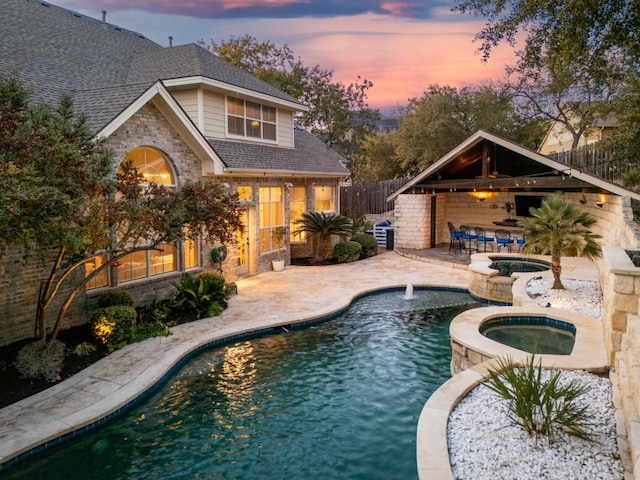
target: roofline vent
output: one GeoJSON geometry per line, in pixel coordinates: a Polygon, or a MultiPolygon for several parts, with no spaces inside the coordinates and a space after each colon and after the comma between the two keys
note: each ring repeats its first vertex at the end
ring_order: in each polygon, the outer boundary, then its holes
{"type": "Polygon", "coordinates": [[[106,10],[102,10],[102,23],[106,23],[106,18],[107,12],[106,10]]]}

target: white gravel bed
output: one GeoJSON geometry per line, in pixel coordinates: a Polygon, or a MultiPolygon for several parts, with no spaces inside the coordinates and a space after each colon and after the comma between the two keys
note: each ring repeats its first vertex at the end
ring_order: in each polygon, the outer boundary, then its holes
{"type": "Polygon", "coordinates": [[[580,398],[590,409],[592,442],[581,440],[563,433],[556,438],[556,442],[549,446],[546,439],[529,437],[523,429],[512,425],[507,415],[507,402],[483,385],[474,388],[456,407],[449,417],[448,430],[448,441],[452,471],[456,480],[541,480],[593,480],[597,479],[610,480],[623,479],[624,473],[617,446],[615,422],[610,380],[580,371],[564,371],[560,377],[566,382],[574,378],[587,384],[590,390],[580,398]]]}
{"type": "Polygon", "coordinates": [[[599,287],[599,282],[592,281],[568,279],[562,278],[562,283],[565,288],[564,290],[556,290],[552,289],[553,281],[553,277],[536,277],[528,281],[526,288],[526,293],[540,306],[558,308],[593,317],[602,320],[602,294],[599,287]]]}
{"type": "MultiPolygon", "coordinates": [[[[566,434],[559,435],[554,444],[548,446],[546,439],[530,437],[524,430],[512,424],[508,417],[506,401],[483,385],[474,388],[455,408],[449,417],[447,436],[451,467],[456,480],[537,480],[541,479],[552,480],[612,480],[623,479],[624,473],[618,450],[614,407],[609,379],[580,371],[563,371],[561,381],[579,380],[589,386],[589,391],[579,399],[590,410],[592,441],[581,440],[566,434]]],[[[602,297],[598,282],[567,279],[561,279],[566,290],[552,290],[553,279],[548,277],[535,277],[527,283],[526,292],[539,306],[550,306],[602,319],[602,297]]]]}

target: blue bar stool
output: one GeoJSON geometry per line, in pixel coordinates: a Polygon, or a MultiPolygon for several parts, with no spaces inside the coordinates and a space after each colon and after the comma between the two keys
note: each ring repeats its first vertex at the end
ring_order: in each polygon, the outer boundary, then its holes
{"type": "Polygon", "coordinates": [[[491,245],[491,251],[493,251],[493,243],[495,239],[487,234],[484,228],[479,227],[475,227],[476,245],[483,242],[483,252],[487,252],[487,244],[491,245]]]}
{"type": "Polygon", "coordinates": [[[497,247],[497,251],[500,251],[501,248],[506,247],[509,252],[511,252],[511,246],[514,242],[514,238],[511,238],[511,233],[507,230],[499,229],[495,231],[497,247]]]}
{"type": "Polygon", "coordinates": [[[471,249],[472,241],[476,239],[477,236],[473,233],[471,231],[469,227],[465,225],[461,225],[460,227],[460,231],[462,235],[463,243],[463,247],[467,249],[469,256],[471,253],[471,249]],[[465,244],[464,246],[464,241],[468,241],[468,248],[465,244]]]}
{"type": "Polygon", "coordinates": [[[458,249],[461,253],[463,247],[462,242],[462,233],[457,229],[454,226],[451,222],[447,222],[450,233],[450,242],[449,251],[454,250],[454,254],[458,249]]]}

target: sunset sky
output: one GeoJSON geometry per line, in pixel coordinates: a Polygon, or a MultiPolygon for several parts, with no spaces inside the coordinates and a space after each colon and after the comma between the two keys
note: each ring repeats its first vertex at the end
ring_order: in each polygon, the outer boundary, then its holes
{"type": "Polygon", "coordinates": [[[173,46],[196,42],[200,40],[222,42],[233,36],[251,35],[261,41],[269,40],[279,45],[287,44],[306,66],[318,65],[334,71],[334,80],[347,84],[356,81],[358,75],[372,81],[374,85],[368,92],[369,105],[389,114],[395,106],[406,105],[408,98],[419,97],[430,84],[450,85],[458,87],[502,79],[505,65],[513,60],[512,50],[506,46],[496,50],[487,64],[482,63],[472,39],[484,24],[484,20],[451,12],[454,0],[232,0],[49,0],[54,4],[100,20],[103,10],[107,10],[107,22],[142,34],[160,45],[169,46],[168,36],[173,36],[173,46]]]}

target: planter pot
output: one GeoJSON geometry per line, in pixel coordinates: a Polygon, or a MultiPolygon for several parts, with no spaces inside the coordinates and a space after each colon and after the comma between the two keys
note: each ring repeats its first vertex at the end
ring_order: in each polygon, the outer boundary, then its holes
{"type": "Polygon", "coordinates": [[[272,260],[272,267],[274,271],[279,272],[283,271],[285,266],[285,260],[272,260]]]}

